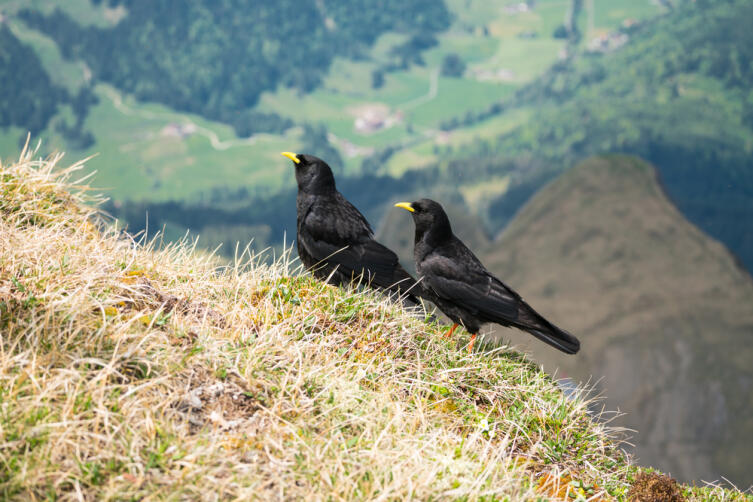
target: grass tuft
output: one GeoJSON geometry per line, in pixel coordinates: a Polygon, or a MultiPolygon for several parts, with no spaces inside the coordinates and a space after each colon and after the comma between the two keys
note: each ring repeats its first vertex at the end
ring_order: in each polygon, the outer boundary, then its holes
{"type": "MultiPolygon", "coordinates": [[[[443,336],[441,325],[370,292],[333,288],[304,275],[287,253],[270,266],[245,249],[229,267],[195,250],[193,241],[162,245],[158,237],[136,239],[117,230],[95,207],[100,201],[76,176],[84,163],[60,169],[61,156],[35,161],[27,148],[18,162],[0,168],[0,498],[38,500],[234,499],[397,500],[411,499],[506,500],[542,499],[625,500],[637,471],[619,448],[615,431],[587,414],[589,403],[581,391],[567,398],[554,380],[507,346],[472,355],[443,336]]],[[[691,500],[735,500],[739,492],[712,487],[684,493],[691,500]]]]}

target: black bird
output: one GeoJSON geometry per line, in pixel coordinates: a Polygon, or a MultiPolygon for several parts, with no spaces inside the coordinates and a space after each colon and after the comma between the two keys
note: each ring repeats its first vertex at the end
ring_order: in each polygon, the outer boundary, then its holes
{"type": "Polygon", "coordinates": [[[471,352],[479,329],[484,323],[495,323],[505,326],[512,326],[525,331],[565,353],[574,354],[578,352],[580,344],[577,338],[552,324],[534,310],[513,290],[491,274],[465,244],[453,234],[448,217],[440,204],[430,199],[422,199],[413,203],[402,202],[395,205],[411,212],[415,225],[414,256],[418,274],[424,288],[436,294],[439,300],[434,303],[455,323],[446,336],[451,335],[459,323],[472,334],[469,350],[471,352]]]}
{"type": "Polygon", "coordinates": [[[366,219],[337,189],[332,171],[326,162],[312,155],[281,152],[295,163],[295,174],[298,186],[297,205],[297,247],[299,256],[305,267],[321,280],[328,280],[331,284],[340,285],[362,281],[371,286],[405,298],[414,304],[418,304],[416,297],[422,295],[415,279],[399,264],[397,255],[386,247],[374,240],[373,230],[366,219]]]}

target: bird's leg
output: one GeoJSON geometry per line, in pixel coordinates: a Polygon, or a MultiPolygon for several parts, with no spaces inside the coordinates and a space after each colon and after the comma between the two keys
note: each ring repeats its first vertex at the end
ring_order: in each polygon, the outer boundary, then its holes
{"type": "Polygon", "coordinates": [[[453,333],[455,329],[459,326],[457,323],[454,323],[452,327],[449,329],[445,335],[445,338],[449,338],[453,333]]]}
{"type": "Polygon", "coordinates": [[[468,352],[471,353],[472,353],[473,347],[475,343],[476,337],[477,339],[477,334],[472,334],[468,348],[468,352]]]}

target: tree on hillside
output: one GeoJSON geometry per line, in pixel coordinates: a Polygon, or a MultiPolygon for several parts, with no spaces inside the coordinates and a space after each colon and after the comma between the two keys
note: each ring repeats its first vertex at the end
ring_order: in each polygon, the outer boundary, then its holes
{"type": "Polygon", "coordinates": [[[53,84],[50,77],[44,69],[40,60],[32,48],[20,42],[7,25],[3,24],[0,28],[0,78],[3,94],[12,98],[0,100],[0,127],[17,126],[36,134],[47,126],[48,122],[57,112],[58,105],[68,101],[69,97],[66,90],[53,84]]]}
{"type": "Polygon", "coordinates": [[[558,39],[567,39],[569,34],[566,26],[562,24],[559,24],[553,33],[553,38],[558,39]]]}
{"type": "Polygon", "coordinates": [[[384,72],[381,70],[374,70],[371,75],[372,78],[371,85],[373,89],[378,89],[383,86],[385,81],[384,76],[384,72]]]}
{"type": "Polygon", "coordinates": [[[465,71],[466,66],[465,63],[457,54],[452,53],[447,55],[442,59],[441,72],[442,76],[451,77],[462,77],[465,71]]]}

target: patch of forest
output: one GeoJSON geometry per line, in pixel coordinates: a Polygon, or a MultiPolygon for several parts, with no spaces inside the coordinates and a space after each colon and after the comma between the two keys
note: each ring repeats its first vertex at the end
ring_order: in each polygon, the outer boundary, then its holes
{"type": "MultiPolygon", "coordinates": [[[[333,0],[321,1],[279,0],[275,2],[260,0],[202,0],[194,2],[176,2],[169,0],[114,0],[108,4],[125,6],[128,15],[112,27],[81,26],[60,8],[47,15],[27,8],[18,14],[30,27],[40,30],[55,40],[66,59],[83,59],[92,70],[94,78],[111,84],[143,101],[159,102],[179,111],[194,113],[232,125],[240,137],[258,132],[279,132],[291,126],[290,121],[271,113],[262,113],[253,110],[262,92],[285,86],[307,92],[317,88],[335,56],[361,58],[380,34],[391,31],[428,37],[450,26],[450,14],[444,3],[431,0],[387,0],[376,2],[365,0],[333,0]]],[[[421,44],[411,48],[420,52],[421,44]]]]}
{"type": "Polygon", "coordinates": [[[43,67],[40,60],[32,48],[21,42],[5,24],[0,24],[0,79],[3,83],[3,93],[14,98],[0,100],[0,127],[18,126],[36,134],[47,126],[50,120],[57,112],[59,104],[71,101],[67,91],[53,82],[43,67]]]}

